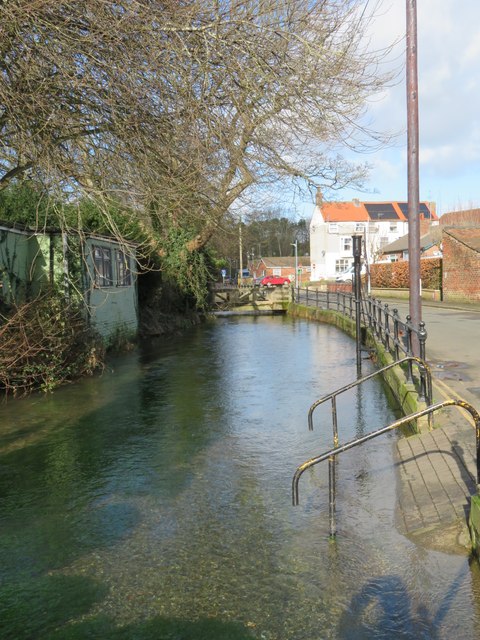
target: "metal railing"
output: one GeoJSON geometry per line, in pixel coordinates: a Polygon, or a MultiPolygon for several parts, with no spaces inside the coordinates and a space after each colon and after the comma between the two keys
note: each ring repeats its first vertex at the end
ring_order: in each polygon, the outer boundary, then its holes
{"type": "Polygon", "coordinates": [[[305,462],[296,469],[292,481],[292,502],[295,507],[299,504],[299,480],[303,473],[308,469],[326,460],[329,460],[329,503],[330,537],[335,539],[336,533],[335,508],[336,498],[335,460],[336,456],[377,437],[404,425],[418,418],[450,406],[458,406],[468,411],[471,415],[475,425],[476,441],[476,478],[477,490],[480,489],[480,416],[473,406],[462,400],[450,399],[431,406],[404,417],[388,425],[361,437],[354,439],[310,459],[305,462]]]}
{"type": "MultiPolygon", "coordinates": [[[[309,430],[313,431],[313,413],[315,409],[326,401],[331,400],[332,416],[333,440],[334,447],[338,445],[337,407],[336,402],[337,396],[359,385],[364,382],[384,373],[394,367],[407,363],[411,366],[415,362],[419,369],[421,376],[426,374],[425,397],[419,398],[425,401],[427,405],[431,405],[433,396],[431,371],[426,362],[414,356],[407,356],[367,375],[350,383],[335,391],[319,399],[312,404],[308,413],[308,422],[309,430]]],[[[431,415],[429,413],[429,428],[432,428],[431,415]]]]}
{"type": "MultiPolygon", "coordinates": [[[[413,340],[416,335],[420,346],[420,358],[425,360],[425,347],[427,336],[424,322],[420,322],[418,329],[413,326],[409,315],[402,321],[397,308],[390,309],[389,304],[370,296],[361,296],[361,319],[363,324],[370,329],[375,336],[397,360],[403,352],[406,356],[413,355],[413,340]]],[[[354,293],[343,291],[324,291],[317,288],[311,288],[307,287],[294,289],[294,301],[322,309],[337,311],[351,319],[355,319],[356,309],[354,293]]]]}
{"type": "MultiPolygon", "coordinates": [[[[414,343],[419,343],[418,355],[421,360],[426,361],[426,348],[427,332],[423,321],[419,323],[419,328],[414,327],[409,314],[403,321],[396,308],[390,309],[389,305],[369,296],[362,296],[359,305],[362,325],[370,330],[372,335],[390,354],[395,360],[399,360],[402,356],[410,357],[414,356],[414,343]]],[[[306,287],[293,289],[293,299],[297,303],[337,312],[353,320],[356,319],[357,301],[353,293],[344,291],[322,291],[317,288],[306,287]]],[[[420,373],[420,395],[425,396],[425,381],[421,370],[420,373]]],[[[413,377],[412,360],[408,364],[407,381],[414,381],[413,377]]]]}

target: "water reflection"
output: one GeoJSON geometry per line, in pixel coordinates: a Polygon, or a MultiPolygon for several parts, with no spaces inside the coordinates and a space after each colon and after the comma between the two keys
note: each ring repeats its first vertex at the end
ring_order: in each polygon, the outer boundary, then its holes
{"type": "MultiPolygon", "coordinates": [[[[376,440],[342,457],[338,477],[338,545],[328,543],[327,471],[318,468],[305,479],[300,509],[290,507],[290,476],[299,462],[331,444],[331,416],[319,414],[313,434],[307,430],[307,409],[314,400],[356,378],[355,344],[335,328],[282,318],[226,320],[192,330],[187,336],[152,345],[113,362],[105,375],[62,390],[52,397],[37,397],[1,407],[0,450],[0,606],[0,638],[184,638],[289,640],[354,637],[387,637],[390,632],[445,638],[454,633],[461,619],[465,638],[473,638],[478,615],[478,574],[471,571],[465,559],[421,550],[398,534],[394,527],[395,483],[391,447],[395,434],[376,440]],[[437,616],[436,603],[446,602],[444,616],[437,616]],[[433,620],[436,635],[428,636],[431,624],[433,620]]],[[[339,425],[343,438],[380,426],[393,414],[378,383],[372,382],[340,402],[339,425]]]]}

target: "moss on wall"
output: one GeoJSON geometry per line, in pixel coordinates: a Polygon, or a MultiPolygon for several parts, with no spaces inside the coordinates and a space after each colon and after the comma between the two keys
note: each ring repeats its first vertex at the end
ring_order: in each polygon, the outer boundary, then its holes
{"type": "MultiPolygon", "coordinates": [[[[412,383],[408,382],[406,374],[400,365],[392,368],[383,374],[384,380],[392,391],[393,395],[404,415],[413,413],[426,407],[425,403],[421,401],[412,383]]],[[[290,315],[310,320],[322,322],[336,326],[354,338],[356,337],[356,325],[355,321],[333,310],[327,310],[290,303],[287,310],[290,315]]],[[[380,368],[393,363],[394,359],[381,343],[378,343],[367,329],[363,333],[364,343],[371,351],[374,358],[378,363],[380,368]]],[[[428,417],[417,420],[416,428],[418,432],[428,429],[428,417]]]]}
{"type": "Polygon", "coordinates": [[[469,521],[469,525],[472,543],[472,548],[478,559],[480,556],[480,495],[477,494],[471,498],[470,512],[469,521]]]}

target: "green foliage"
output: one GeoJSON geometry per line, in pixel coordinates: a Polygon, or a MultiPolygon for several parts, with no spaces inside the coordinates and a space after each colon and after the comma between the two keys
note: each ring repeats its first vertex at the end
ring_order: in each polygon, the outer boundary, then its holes
{"type": "Polygon", "coordinates": [[[175,282],[182,293],[187,296],[192,297],[196,305],[200,310],[207,306],[208,284],[212,279],[210,271],[210,257],[206,250],[189,252],[185,246],[192,237],[192,233],[184,229],[171,227],[165,242],[165,254],[162,258],[161,265],[162,270],[169,279],[175,282]]]}
{"type": "Polygon", "coordinates": [[[22,306],[14,308],[8,316],[1,316],[0,337],[0,388],[14,395],[21,393],[28,393],[35,390],[50,391],[62,384],[84,375],[91,374],[102,366],[104,354],[104,347],[98,335],[88,326],[81,306],[75,303],[69,303],[60,295],[52,291],[22,306]]]}
{"type": "MultiPolygon", "coordinates": [[[[409,265],[408,261],[403,261],[381,264],[375,264],[371,265],[371,286],[374,288],[409,288],[409,265]]],[[[420,260],[420,275],[422,282],[422,287],[426,289],[441,289],[441,258],[430,258],[420,260]]]]}
{"type": "Polygon", "coordinates": [[[14,223],[19,223],[34,228],[41,228],[45,226],[57,226],[58,220],[54,202],[44,188],[40,184],[30,180],[24,180],[24,181],[11,184],[8,188],[0,191],[0,219],[6,221],[14,223]]]}

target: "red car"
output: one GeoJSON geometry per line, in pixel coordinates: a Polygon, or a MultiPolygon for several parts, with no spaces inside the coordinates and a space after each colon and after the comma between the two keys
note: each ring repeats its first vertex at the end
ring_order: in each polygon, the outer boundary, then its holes
{"type": "Polygon", "coordinates": [[[263,277],[260,281],[260,285],[268,287],[279,286],[290,285],[291,283],[290,279],[285,277],[279,276],[270,275],[263,277]]]}

